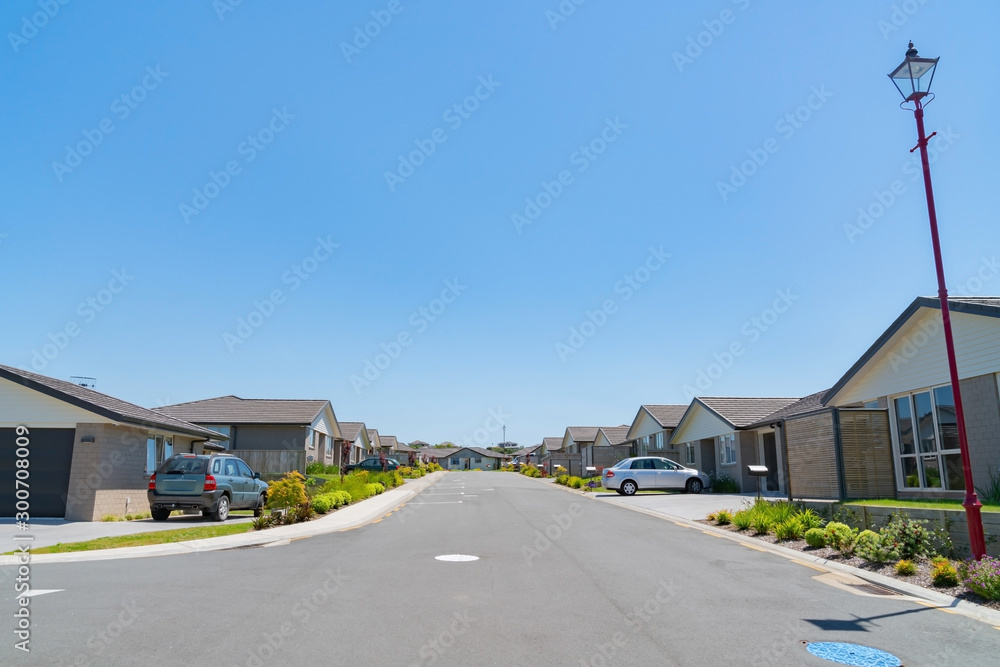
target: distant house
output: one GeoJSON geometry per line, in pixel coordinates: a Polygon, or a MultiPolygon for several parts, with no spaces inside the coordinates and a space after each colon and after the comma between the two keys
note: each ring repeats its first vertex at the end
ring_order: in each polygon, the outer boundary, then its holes
{"type": "Polygon", "coordinates": [[[501,453],[476,447],[464,447],[455,449],[432,449],[427,453],[434,457],[439,465],[446,469],[453,470],[496,470],[504,465],[505,456],[501,453]]]}
{"type": "Polygon", "coordinates": [[[371,449],[368,453],[370,455],[376,454],[381,448],[381,437],[377,429],[368,429],[368,437],[371,449]]]}
{"type": "Polygon", "coordinates": [[[569,455],[580,455],[580,472],[570,474],[582,475],[589,467],[594,467],[592,448],[600,427],[587,427],[576,426],[567,428],[562,439],[562,451],[569,455]]]}
{"type": "MultiPolygon", "coordinates": [[[[146,497],[149,476],[164,459],[177,452],[202,453],[210,438],[225,441],[225,437],[192,423],[150,410],[72,383],[0,365],[0,476],[14,481],[18,448],[27,449],[30,466],[30,517],[55,517],[81,521],[97,521],[108,515],[120,517],[128,513],[141,513],[149,510],[146,497]]],[[[0,490],[0,515],[10,517],[17,511],[14,485],[12,481],[0,490]]]]}
{"type": "Polygon", "coordinates": [[[655,455],[667,457],[679,463],[684,463],[677,448],[670,445],[671,436],[687,409],[689,405],[660,405],[648,404],[640,407],[627,433],[626,439],[631,444],[631,456],[640,456],[655,455]]]}
{"type": "Polygon", "coordinates": [[[757,489],[757,480],[747,474],[746,465],[763,465],[762,461],[778,455],[774,437],[764,438],[756,431],[746,428],[773,413],[796,402],[797,398],[705,397],[698,397],[692,401],[671,436],[670,444],[682,451],[682,464],[697,468],[710,475],[724,475],[736,481],[742,490],[751,491],[757,489]]]}
{"type": "Polygon", "coordinates": [[[279,473],[298,468],[303,472],[306,465],[316,462],[326,465],[336,465],[341,455],[334,446],[343,436],[329,400],[249,399],[230,395],[156,408],[157,412],[194,423],[227,436],[228,444],[222,439],[220,446],[245,459],[254,470],[266,473],[279,473]],[[291,456],[298,451],[301,455],[291,456]]]}
{"type": "MultiPolygon", "coordinates": [[[[369,436],[369,432],[363,422],[339,422],[343,442],[349,442],[351,445],[351,453],[347,463],[357,463],[367,456],[372,449],[372,445],[369,436]]],[[[341,465],[344,463],[338,459],[337,465],[341,465]]]]}
{"type": "Polygon", "coordinates": [[[612,466],[619,461],[631,457],[631,445],[628,438],[629,427],[625,424],[617,427],[603,427],[599,429],[592,448],[594,465],[599,470],[612,466]]]}
{"type": "Polygon", "coordinates": [[[516,459],[521,463],[530,462],[537,465],[539,459],[538,454],[542,447],[542,444],[538,444],[530,447],[525,447],[515,451],[510,455],[512,460],[516,459]]]}

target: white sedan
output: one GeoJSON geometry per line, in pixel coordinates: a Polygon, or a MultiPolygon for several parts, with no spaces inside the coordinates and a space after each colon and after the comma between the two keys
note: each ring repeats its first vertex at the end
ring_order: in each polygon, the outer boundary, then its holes
{"type": "Polygon", "coordinates": [[[668,459],[657,457],[636,457],[622,460],[610,468],[605,469],[602,474],[602,484],[605,489],[613,490],[622,495],[633,495],[639,490],[680,490],[692,493],[698,493],[711,484],[708,476],[694,469],[684,467],[668,459]]]}

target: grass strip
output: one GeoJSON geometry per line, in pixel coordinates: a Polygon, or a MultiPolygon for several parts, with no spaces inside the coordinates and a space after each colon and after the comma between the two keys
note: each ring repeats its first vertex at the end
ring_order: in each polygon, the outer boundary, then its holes
{"type": "MultiPolygon", "coordinates": [[[[217,525],[203,526],[173,530],[168,530],[100,538],[83,542],[61,543],[47,547],[35,548],[31,550],[32,555],[58,553],[66,553],[110,549],[171,543],[245,533],[253,530],[253,524],[247,523],[222,523],[217,525]]],[[[14,555],[19,552],[9,552],[4,555],[14,555]]]]}

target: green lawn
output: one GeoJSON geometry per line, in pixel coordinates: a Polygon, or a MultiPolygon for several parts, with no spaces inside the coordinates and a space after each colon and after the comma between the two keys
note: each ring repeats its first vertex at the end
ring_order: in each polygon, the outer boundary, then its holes
{"type": "MultiPolygon", "coordinates": [[[[872,499],[866,500],[849,501],[846,505],[856,505],[879,506],[940,510],[954,510],[965,511],[960,501],[940,499],[914,500],[888,499],[872,499]]],[[[982,512],[1000,512],[1000,503],[990,502],[983,502],[982,512]]]]}
{"type": "MultiPolygon", "coordinates": [[[[64,544],[32,549],[31,554],[65,553],[171,543],[229,535],[240,534],[253,530],[252,523],[226,523],[173,530],[168,530],[134,534],[114,537],[99,538],[94,540],[64,544]]],[[[17,554],[9,551],[7,555],[17,554]]]]}

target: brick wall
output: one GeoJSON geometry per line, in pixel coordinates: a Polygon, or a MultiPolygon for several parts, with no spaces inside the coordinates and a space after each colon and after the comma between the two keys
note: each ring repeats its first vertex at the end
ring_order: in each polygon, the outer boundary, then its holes
{"type": "Polygon", "coordinates": [[[150,510],[146,499],[147,479],[145,472],[147,430],[140,428],[107,424],[77,424],[65,518],[72,520],[92,521],[100,520],[106,515],[122,516],[126,513],[141,513],[150,510]],[[81,442],[84,437],[92,437],[94,442],[81,442]]]}

